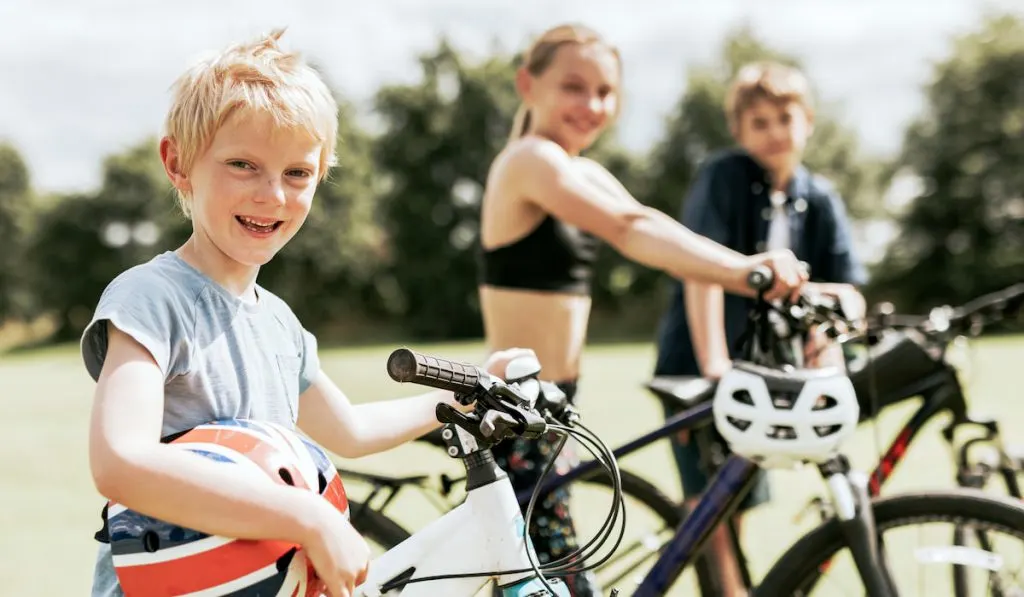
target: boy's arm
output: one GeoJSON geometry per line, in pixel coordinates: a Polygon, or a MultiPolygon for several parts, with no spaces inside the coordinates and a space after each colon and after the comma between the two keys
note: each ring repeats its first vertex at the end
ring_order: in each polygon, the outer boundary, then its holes
{"type": "Polygon", "coordinates": [[[451,392],[438,390],[407,398],[353,405],[343,391],[321,370],[300,398],[298,426],[317,443],[332,452],[346,458],[355,458],[391,449],[427,433],[440,425],[435,416],[436,404],[443,402],[465,409],[455,401],[451,392]]]}
{"type": "Polygon", "coordinates": [[[685,287],[686,312],[695,354],[703,377],[719,379],[731,366],[730,358],[724,324],[724,293],[721,286],[692,283],[688,283],[685,287]]]}
{"type": "Polygon", "coordinates": [[[835,189],[826,187],[827,200],[823,223],[826,227],[825,234],[827,245],[824,250],[828,251],[829,258],[825,264],[826,271],[811,273],[813,281],[844,284],[856,287],[863,286],[867,280],[867,273],[863,264],[857,256],[853,242],[852,226],[843,199],[835,189]]]}
{"type": "MultiPolygon", "coordinates": [[[[694,350],[702,376],[717,379],[731,367],[731,362],[725,328],[724,307],[724,292],[721,286],[688,281],[684,287],[687,318],[694,350]]],[[[712,163],[701,170],[685,204],[681,220],[683,224],[699,234],[725,246],[729,246],[730,237],[727,214],[731,204],[723,163],[712,163]]]]}
{"type": "MultiPolygon", "coordinates": [[[[413,440],[440,426],[435,413],[436,406],[440,401],[464,412],[472,411],[473,405],[459,405],[451,392],[437,390],[411,397],[353,405],[343,391],[321,370],[316,375],[307,389],[300,397],[298,426],[317,443],[332,452],[345,458],[355,458],[388,450],[413,440]]],[[[509,361],[523,357],[537,358],[531,349],[512,348],[492,353],[482,368],[493,375],[503,377],[509,361]]]]}
{"type": "Polygon", "coordinates": [[[272,539],[305,544],[313,537],[324,515],[322,505],[328,503],[314,494],[246,474],[239,467],[227,467],[200,456],[159,442],[164,398],[164,376],[151,354],[139,343],[109,323],[108,350],[97,385],[90,424],[89,453],[91,472],[98,491],[104,496],[134,510],[170,523],[212,534],[247,539],[272,539]]]}

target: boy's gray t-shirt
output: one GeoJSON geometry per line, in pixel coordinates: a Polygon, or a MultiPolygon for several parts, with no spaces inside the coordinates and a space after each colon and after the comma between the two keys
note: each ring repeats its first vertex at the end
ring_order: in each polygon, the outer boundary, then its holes
{"type": "MultiPolygon", "coordinates": [[[[107,321],[136,340],[151,353],[165,377],[162,437],[214,420],[237,418],[271,421],[293,429],[298,416],[298,396],[308,388],[319,370],[316,340],[303,326],[284,301],[257,285],[257,303],[244,302],[180,258],[175,252],[167,252],[124,272],[108,285],[82,338],[81,349],[86,368],[94,380],[98,379],[107,351],[107,321]]],[[[109,545],[101,542],[94,574],[93,597],[123,596],[114,573],[109,545]]]]}

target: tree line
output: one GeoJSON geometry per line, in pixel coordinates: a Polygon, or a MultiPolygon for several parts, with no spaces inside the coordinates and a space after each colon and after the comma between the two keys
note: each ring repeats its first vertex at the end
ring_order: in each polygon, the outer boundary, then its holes
{"type": "MultiPolygon", "coordinates": [[[[477,338],[482,332],[476,293],[476,255],[479,206],[488,165],[506,141],[517,100],[514,85],[515,55],[495,55],[471,62],[443,39],[419,60],[423,78],[413,85],[386,85],[375,94],[374,109],[382,130],[372,133],[359,126],[353,105],[340,97],[338,163],[319,190],[304,230],[260,273],[260,283],[284,297],[309,328],[330,342],[393,336],[421,339],[477,338]]],[[[943,303],[956,303],[1024,279],[1024,22],[1014,16],[994,16],[976,31],[955,39],[948,57],[934,67],[925,109],[905,131],[902,151],[888,161],[872,157],[858,148],[856,132],[827,106],[818,107],[815,133],[806,153],[806,165],[836,182],[854,220],[892,219],[900,231],[882,260],[872,266],[869,300],[893,300],[902,311],[919,312],[943,303]],[[883,200],[889,181],[898,173],[914,176],[921,192],[897,212],[883,200]]],[[[14,145],[0,142],[0,322],[52,318],[54,342],[77,339],[105,285],[120,271],[180,244],[188,235],[191,225],[180,215],[157,155],[155,137],[102,161],[102,183],[96,191],[45,196],[35,192],[27,166],[14,145]]],[[[727,37],[717,60],[686,72],[687,86],[654,146],[642,155],[624,150],[611,130],[587,155],[606,165],[639,200],[675,216],[695,172],[708,153],[732,144],[722,107],[728,82],[743,63],[767,57],[799,66],[800,60],[772,49],[744,28],[727,37]]],[[[596,270],[594,333],[650,337],[666,296],[664,275],[629,262],[606,247],[596,270]]]]}

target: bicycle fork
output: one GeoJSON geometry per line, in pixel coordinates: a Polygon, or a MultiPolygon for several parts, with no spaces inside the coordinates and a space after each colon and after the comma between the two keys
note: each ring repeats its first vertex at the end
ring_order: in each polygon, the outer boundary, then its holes
{"type": "Polygon", "coordinates": [[[831,492],[836,517],[864,585],[867,594],[876,597],[897,597],[898,593],[884,557],[884,547],[875,526],[867,475],[852,470],[845,456],[840,455],[818,467],[826,480],[831,492]]]}

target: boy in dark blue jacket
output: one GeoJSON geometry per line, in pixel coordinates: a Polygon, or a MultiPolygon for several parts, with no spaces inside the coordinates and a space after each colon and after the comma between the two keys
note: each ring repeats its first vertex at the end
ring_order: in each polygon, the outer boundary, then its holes
{"type": "MultiPolygon", "coordinates": [[[[806,78],[796,69],[773,63],[755,63],[742,68],[729,90],[725,107],[730,129],[740,147],[713,155],[702,165],[685,201],[680,221],[688,228],[741,253],[752,254],[778,248],[788,248],[810,265],[811,282],[807,288],[840,296],[845,307],[863,308],[863,299],[855,288],[866,280],[864,270],[853,253],[850,227],[842,199],[829,182],[807,170],[801,163],[802,153],[813,130],[813,115],[806,78]]],[[[721,287],[689,282],[684,285],[677,282],[673,284],[671,303],[659,327],[656,375],[692,375],[718,379],[731,365],[752,299],[724,294],[721,287]]],[[[686,432],[674,440],[673,448],[687,501],[695,502],[709,481],[700,464],[700,451],[686,432]]],[[[743,595],[738,569],[729,552],[726,533],[721,528],[712,538],[711,547],[717,559],[726,595],[743,595]]],[[[797,357],[808,355],[807,367],[842,361],[835,349],[821,351],[820,341],[811,338],[797,357]]],[[[748,509],[769,500],[767,479],[763,472],[740,510],[748,509]]]]}

